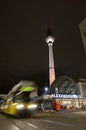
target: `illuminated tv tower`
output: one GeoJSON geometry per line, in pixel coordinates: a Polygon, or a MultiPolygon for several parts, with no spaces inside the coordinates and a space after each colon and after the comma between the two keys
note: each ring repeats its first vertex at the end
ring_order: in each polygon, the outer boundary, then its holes
{"type": "Polygon", "coordinates": [[[49,86],[51,86],[51,85],[55,79],[55,72],[54,63],[53,50],[53,44],[55,40],[55,38],[52,34],[52,32],[51,28],[48,28],[47,35],[45,39],[46,43],[47,42],[49,50],[49,86]]]}

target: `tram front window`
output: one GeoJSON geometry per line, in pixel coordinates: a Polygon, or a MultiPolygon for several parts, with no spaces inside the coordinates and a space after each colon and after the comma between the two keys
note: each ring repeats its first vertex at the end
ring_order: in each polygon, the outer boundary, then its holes
{"type": "Polygon", "coordinates": [[[16,91],[11,94],[12,96],[13,103],[14,102],[27,102],[34,99],[38,94],[37,89],[36,87],[32,86],[20,86],[16,91]]]}
{"type": "Polygon", "coordinates": [[[30,96],[29,98],[30,92],[20,92],[16,94],[13,98],[13,102],[22,102],[20,101],[25,102],[26,102],[30,100],[30,96]]]}

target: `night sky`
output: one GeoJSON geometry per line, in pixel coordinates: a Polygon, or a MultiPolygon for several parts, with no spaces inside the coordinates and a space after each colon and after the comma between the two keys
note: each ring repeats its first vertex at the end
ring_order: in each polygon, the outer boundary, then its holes
{"type": "Polygon", "coordinates": [[[55,41],[53,49],[54,49],[54,55],[55,65],[56,77],[60,76],[61,75],[65,75],[70,76],[76,78],[82,77],[86,78],[86,55],[84,51],[84,48],[80,33],[79,26],[80,22],[85,18],[86,18],[86,0],[4,0],[0,1],[0,81],[1,91],[4,87],[6,89],[10,89],[14,83],[23,79],[34,80],[39,83],[45,84],[47,83],[48,85],[48,47],[46,42],[45,41],[45,37],[47,32],[48,24],[48,15],[50,15],[52,30],[55,36],[55,41]]]}

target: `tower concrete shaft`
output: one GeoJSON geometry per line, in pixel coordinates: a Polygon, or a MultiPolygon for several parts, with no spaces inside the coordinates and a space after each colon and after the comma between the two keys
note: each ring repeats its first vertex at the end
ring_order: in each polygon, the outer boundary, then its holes
{"type": "Polygon", "coordinates": [[[49,45],[48,43],[49,51],[49,83],[50,87],[51,85],[55,79],[55,73],[54,64],[53,51],[53,44],[51,42],[49,45]]]}

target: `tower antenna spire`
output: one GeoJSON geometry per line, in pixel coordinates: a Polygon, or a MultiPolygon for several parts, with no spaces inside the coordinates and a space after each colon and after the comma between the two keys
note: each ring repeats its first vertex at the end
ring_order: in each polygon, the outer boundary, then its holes
{"type": "Polygon", "coordinates": [[[51,28],[51,24],[50,15],[50,10],[48,10],[48,28],[51,28]]]}
{"type": "Polygon", "coordinates": [[[51,17],[50,13],[51,15],[50,10],[48,10],[48,26],[47,35],[52,35],[52,31],[51,22],[51,17]]]}

